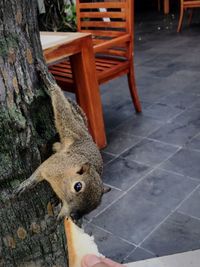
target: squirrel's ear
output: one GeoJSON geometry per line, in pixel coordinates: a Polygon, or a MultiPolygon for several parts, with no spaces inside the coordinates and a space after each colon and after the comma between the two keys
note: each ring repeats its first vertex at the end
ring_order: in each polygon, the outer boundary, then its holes
{"type": "Polygon", "coordinates": [[[81,175],[85,173],[89,172],[91,165],[88,163],[84,163],[86,164],[83,164],[79,170],[76,172],[81,175]]]}
{"type": "Polygon", "coordinates": [[[111,191],[111,187],[104,185],[103,188],[103,193],[107,193],[111,191]]]}

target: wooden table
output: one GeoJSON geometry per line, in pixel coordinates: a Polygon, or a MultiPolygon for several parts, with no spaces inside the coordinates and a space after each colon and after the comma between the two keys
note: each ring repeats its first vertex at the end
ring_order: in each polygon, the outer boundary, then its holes
{"type": "Polygon", "coordinates": [[[76,94],[78,101],[80,105],[83,109],[89,119],[89,126],[91,134],[94,140],[100,148],[104,148],[106,144],[106,140],[103,116],[101,100],[98,82],[97,80],[95,68],[95,62],[92,43],[92,37],[90,33],[70,33],[48,32],[41,32],[40,35],[43,51],[44,56],[48,65],[69,56],[72,69],[73,77],[74,81],[76,85],[76,94]],[[95,102],[91,100],[95,98],[95,102]]]}

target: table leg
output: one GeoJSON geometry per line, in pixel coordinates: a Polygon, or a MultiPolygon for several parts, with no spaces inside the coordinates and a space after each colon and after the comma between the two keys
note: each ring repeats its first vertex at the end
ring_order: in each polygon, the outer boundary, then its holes
{"type": "Polygon", "coordinates": [[[76,94],[78,102],[86,114],[88,119],[90,131],[93,138],[97,145],[101,148],[106,147],[106,140],[104,124],[102,106],[101,99],[98,82],[97,80],[95,62],[91,36],[84,39],[80,45],[82,46],[81,53],[70,56],[71,66],[76,88],[76,94]]]}
{"type": "Polygon", "coordinates": [[[164,0],[164,14],[169,14],[169,0],[164,0]]]}

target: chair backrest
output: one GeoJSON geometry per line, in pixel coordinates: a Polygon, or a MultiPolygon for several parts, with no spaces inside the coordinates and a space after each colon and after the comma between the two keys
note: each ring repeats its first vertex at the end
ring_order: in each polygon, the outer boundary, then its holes
{"type": "MultiPolygon", "coordinates": [[[[93,34],[93,38],[94,44],[99,44],[111,39],[121,36],[127,33],[130,34],[132,40],[133,38],[133,25],[134,19],[133,15],[134,13],[133,9],[134,5],[134,0],[86,0],[76,0],[77,21],[78,31],[85,32],[89,32],[93,34]]],[[[123,56],[127,57],[127,50],[131,50],[125,44],[112,50],[107,51],[108,54],[123,56]]]]}

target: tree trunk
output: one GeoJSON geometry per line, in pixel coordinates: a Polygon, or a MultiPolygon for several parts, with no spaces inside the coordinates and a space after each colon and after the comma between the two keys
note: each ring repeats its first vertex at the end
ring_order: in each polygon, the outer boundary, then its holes
{"type": "Polygon", "coordinates": [[[0,266],[4,266],[8,267],[15,266],[66,266],[65,238],[62,223],[57,225],[53,212],[50,200],[53,195],[52,191],[47,183],[41,183],[35,189],[31,190],[18,198],[10,201],[10,196],[14,188],[23,180],[29,177],[33,172],[51,153],[51,144],[54,140],[56,134],[53,121],[53,114],[50,100],[44,90],[44,86],[38,75],[36,68],[37,59],[42,59],[42,53],[37,22],[36,0],[0,0],[0,266]]]}

